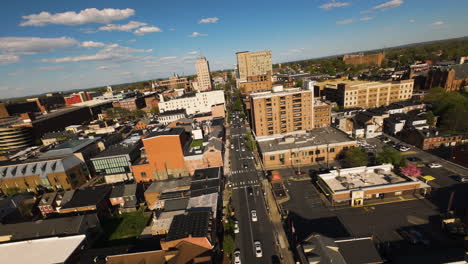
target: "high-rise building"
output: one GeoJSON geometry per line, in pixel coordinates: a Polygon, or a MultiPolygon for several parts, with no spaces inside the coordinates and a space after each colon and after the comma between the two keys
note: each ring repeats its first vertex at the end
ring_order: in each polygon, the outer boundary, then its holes
{"type": "Polygon", "coordinates": [[[241,81],[246,81],[247,77],[251,76],[260,75],[268,73],[272,74],[272,68],[271,51],[264,51],[252,52],[245,51],[236,53],[237,59],[237,68],[238,74],[237,78],[241,81]]]}
{"type": "Polygon", "coordinates": [[[195,65],[197,74],[198,89],[201,91],[205,91],[213,89],[212,88],[212,81],[209,66],[209,64],[205,57],[199,57],[197,60],[195,65]]]}
{"type": "Polygon", "coordinates": [[[313,107],[314,101],[313,90],[307,89],[295,88],[285,89],[281,86],[275,86],[271,92],[258,93],[250,95],[251,105],[251,119],[253,123],[253,129],[257,137],[278,135],[309,130],[314,129],[314,118],[313,107]]]}

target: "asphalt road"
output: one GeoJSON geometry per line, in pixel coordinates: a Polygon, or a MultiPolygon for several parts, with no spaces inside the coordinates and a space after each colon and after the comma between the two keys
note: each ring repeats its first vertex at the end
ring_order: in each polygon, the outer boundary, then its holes
{"type": "Polygon", "coordinates": [[[256,171],[252,152],[246,147],[244,138],[245,128],[241,127],[241,122],[237,119],[233,117],[233,128],[231,128],[231,142],[234,147],[231,151],[231,158],[230,156],[232,174],[229,180],[232,188],[232,203],[236,218],[239,223],[240,232],[235,235],[235,242],[236,248],[240,250],[242,263],[271,263],[272,256],[277,254],[275,253],[273,229],[266,207],[259,176],[256,171]],[[253,245],[254,241],[261,241],[263,257],[259,258],[255,256],[255,250],[253,245]],[[256,210],[258,221],[253,223],[250,210],[256,210]]]}

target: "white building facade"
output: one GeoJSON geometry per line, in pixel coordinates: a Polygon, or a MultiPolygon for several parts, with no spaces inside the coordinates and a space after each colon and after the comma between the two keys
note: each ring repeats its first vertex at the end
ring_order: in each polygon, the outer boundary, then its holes
{"type": "Polygon", "coordinates": [[[224,91],[220,90],[215,90],[217,91],[198,92],[193,95],[189,96],[185,96],[167,101],[162,100],[159,104],[159,108],[161,113],[167,111],[185,109],[187,114],[190,115],[200,113],[207,113],[211,112],[211,106],[221,104],[225,104],[224,91]]]}

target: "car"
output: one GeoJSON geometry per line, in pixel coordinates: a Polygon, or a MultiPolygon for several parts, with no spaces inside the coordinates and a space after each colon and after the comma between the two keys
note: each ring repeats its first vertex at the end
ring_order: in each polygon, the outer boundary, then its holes
{"type": "Polygon", "coordinates": [[[248,165],[245,161],[243,164],[243,168],[246,169],[248,168],[248,165]]]}
{"type": "Polygon", "coordinates": [[[381,139],[382,142],[385,143],[390,142],[390,139],[387,137],[383,136],[381,139]]]}
{"type": "Polygon", "coordinates": [[[233,257],[234,255],[234,263],[237,264],[241,264],[240,254],[240,250],[238,249],[234,252],[233,257]]]}
{"type": "Polygon", "coordinates": [[[231,149],[234,149],[234,145],[231,145],[231,149]]]}
{"type": "Polygon", "coordinates": [[[242,152],[245,152],[245,148],[242,148],[242,152]]]}
{"type": "Polygon", "coordinates": [[[410,148],[405,146],[402,146],[402,145],[397,148],[397,149],[402,152],[406,152],[406,151],[410,150],[410,148]]]}
{"type": "Polygon", "coordinates": [[[418,162],[423,161],[419,158],[414,156],[409,156],[411,157],[407,157],[407,160],[411,162],[418,162]]]}
{"type": "Polygon", "coordinates": [[[235,234],[239,233],[240,229],[239,231],[239,225],[237,219],[234,223],[234,233],[237,233],[235,234]]]}
{"type": "Polygon", "coordinates": [[[253,189],[250,185],[249,187],[248,185],[247,190],[249,194],[249,195],[253,195],[253,189]]]}
{"type": "Polygon", "coordinates": [[[429,163],[427,166],[430,168],[440,168],[443,166],[437,163],[429,163]]]}
{"type": "Polygon", "coordinates": [[[462,183],[468,182],[468,176],[467,176],[454,175],[450,177],[462,183]]]}
{"type": "Polygon", "coordinates": [[[252,223],[253,222],[257,222],[258,221],[257,214],[256,210],[251,210],[252,223]]]}
{"type": "Polygon", "coordinates": [[[257,258],[261,258],[263,256],[262,252],[261,243],[260,241],[255,241],[254,244],[255,250],[255,254],[257,258]]]}

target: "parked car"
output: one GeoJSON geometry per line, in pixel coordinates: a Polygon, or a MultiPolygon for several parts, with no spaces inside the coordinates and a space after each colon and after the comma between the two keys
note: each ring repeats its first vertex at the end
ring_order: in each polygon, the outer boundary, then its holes
{"type": "Polygon", "coordinates": [[[243,163],[243,168],[246,169],[248,168],[248,163],[246,162],[243,163]]]}
{"type": "Polygon", "coordinates": [[[429,163],[427,166],[430,168],[440,168],[443,166],[437,163],[429,163]]]}
{"type": "Polygon", "coordinates": [[[239,225],[237,219],[234,223],[234,233],[237,233],[235,234],[239,233],[240,229],[239,231],[239,225]]]}
{"type": "Polygon", "coordinates": [[[240,254],[240,250],[238,248],[234,253],[234,263],[237,264],[241,264],[240,254]]]}
{"type": "Polygon", "coordinates": [[[257,222],[258,221],[257,214],[256,210],[251,210],[252,223],[253,222],[257,222]]]}
{"type": "Polygon", "coordinates": [[[255,253],[257,258],[259,258],[263,256],[262,252],[261,243],[260,241],[255,241],[254,243],[255,249],[255,253]]]}
{"type": "Polygon", "coordinates": [[[398,150],[402,152],[406,152],[406,151],[410,150],[410,148],[406,146],[401,145],[397,147],[398,150]]]}
{"type": "Polygon", "coordinates": [[[411,157],[407,157],[407,160],[411,162],[418,162],[423,161],[419,158],[414,156],[409,156],[411,157]]]}
{"type": "Polygon", "coordinates": [[[450,177],[462,183],[464,183],[468,182],[468,176],[452,175],[454,176],[450,177]]]}

